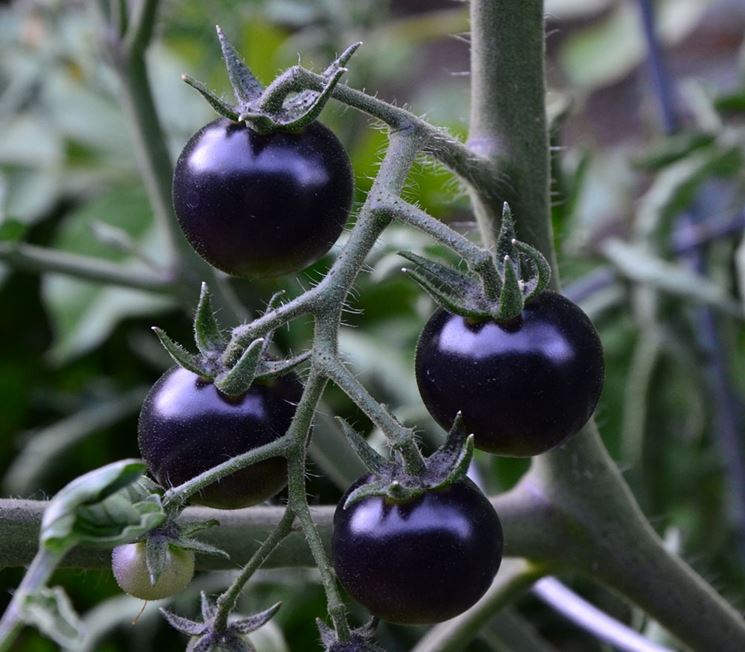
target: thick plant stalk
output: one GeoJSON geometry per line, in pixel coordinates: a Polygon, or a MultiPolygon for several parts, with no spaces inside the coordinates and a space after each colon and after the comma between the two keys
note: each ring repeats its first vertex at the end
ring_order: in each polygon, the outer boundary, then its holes
{"type": "MultiPolygon", "coordinates": [[[[532,503],[533,521],[534,533],[520,532],[522,541],[535,543],[534,551],[520,551],[530,559],[570,567],[600,579],[641,606],[686,644],[700,650],[745,650],[745,625],[739,614],[678,558],[668,553],[641,513],[633,497],[601,441],[593,421],[565,444],[537,458],[514,492],[515,504],[532,503]]],[[[539,0],[472,0],[472,120],[468,143],[481,156],[493,160],[496,169],[506,173],[516,196],[511,198],[520,237],[539,249],[552,263],[555,289],[559,287],[551,236],[548,185],[548,141],[546,132],[543,33],[543,3],[539,0]]],[[[498,218],[489,192],[480,191],[474,202],[483,238],[488,245],[494,242],[498,218]]],[[[505,527],[506,553],[515,554],[510,548],[511,531],[505,527]]]]}

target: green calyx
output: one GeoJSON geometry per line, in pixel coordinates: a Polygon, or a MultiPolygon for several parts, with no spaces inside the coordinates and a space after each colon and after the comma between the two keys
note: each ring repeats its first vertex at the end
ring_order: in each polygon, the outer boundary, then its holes
{"type": "MultiPolygon", "coordinates": [[[[170,338],[162,329],[155,327],[153,329],[163,346],[176,363],[207,381],[213,382],[219,391],[228,397],[238,397],[243,395],[255,381],[264,381],[283,375],[304,362],[310,357],[310,352],[282,360],[274,360],[268,357],[268,350],[271,344],[272,334],[256,339],[249,344],[235,363],[227,368],[223,361],[223,354],[229,342],[223,333],[212,308],[208,286],[203,282],[194,320],[194,338],[199,353],[195,354],[170,338]]],[[[270,310],[276,299],[275,294],[266,310],[270,310]]]]}
{"type": "Polygon", "coordinates": [[[404,268],[440,306],[453,313],[475,320],[491,320],[499,322],[509,322],[520,315],[525,305],[541,293],[550,282],[551,272],[548,262],[538,250],[516,239],[514,223],[509,205],[505,203],[503,207],[502,222],[494,256],[486,258],[471,266],[471,271],[464,273],[409,252],[399,252],[403,257],[413,263],[413,268],[404,268]]]}
{"type": "Polygon", "coordinates": [[[375,644],[374,638],[378,623],[378,619],[374,617],[372,619],[360,627],[353,629],[350,633],[349,639],[344,642],[339,641],[334,630],[326,625],[322,620],[316,618],[316,623],[319,631],[324,652],[385,652],[385,650],[375,644]]]}
{"type": "Polygon", "coordinates": [[[392,458],[386,458],[370,447],[366,439],[341,418],[338,419],[351,446],[370,472],[369,479],[349,494],[344,505],[344,509],[370,496],[382,496],[395,503],[401,503],[413,500],[427,492],[444,489],[460,480],[465,476],[473,454],[473,435],[467,434],[463,427],[462,417],[459,412],[444,444],[425,460],[423,472],[414,474],[407,470],[401,455],[396,451],[392,458]]]}
{"type": "Polygon", "coordinates": [[[173,546],[202,554],[229,558],[228,554],[223,550],[202,541],[194,536],[198,532],[219,525],[218,521],[214,519],[193,524],[186,527],[179,526],[174,521],[170,521],[148,533],[145,539],[145,559],[151,584],[155,585],[168,563],[168,547],[173,546]]]}
{"type": "Polygon", "coordinates": [[[307,126],[319,116],[338,82],[347,70],[344,66],[362,43],[356,43],[351,45],[325,69],[321,76],[323,83],[318,85],[316,76],[298,65],[287,70],[274,80],[268,87],[264,88],[243,61],[218,25],[217,32],[229,78],[236,100],[235,104],[229,103],[210,90],[201,82],[183,74],[182,79],[204,97],[217,113],[235,122],[240,122],[261,134],[276,131],[295,131],[307,126]]]}
{"type": "Polygon", "coordinates": [[[174,629],[192,637],[187,649],[196,652],[248,652],[254,649],[245,637],[268,622],[279,610],[281,603],[277,603],[265,610],[258,613],[237,618],[224,626],[219,626],[217,622],[218,612],[217,603],[202,591],[201,598],[201,621],[185,618],[165,609],[160,610],[165,619],[174,629]]]}

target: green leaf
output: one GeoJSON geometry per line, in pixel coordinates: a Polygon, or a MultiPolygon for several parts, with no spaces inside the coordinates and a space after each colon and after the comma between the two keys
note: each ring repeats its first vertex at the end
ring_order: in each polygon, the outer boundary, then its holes
{"type": "MultiPolygon", "coordinates": [[[[42,280],[42,298],[51,319],[54,332],[54,343],[48,354],[53,363],[61,364],[93,349],[103,343],[120,320],[162,312],[175,304],[172,298],[159,294],[83,281],[57,274],[45,274],[42,280]]],[[[162,242],[152,223],[152,214],[145,192],[140,188],[121,186],[109,191],[66,217],[53,243],[55,247],[68,252],[92,256],[119,263],[128,268],[143,269],[144,263],[133,256],[117,251],[91,236],[92,224],[103,221],[127,233],[145,255],[154,260],[162,260],[162,242]]],[[[169,261],[162,261],[166,267],[169,261]]]]}
{"type": "Polygon", "coordinates": [[[135,538],[163,522],[165,515],[161,508],[159,496],[148,493],[144,487],[136,484],[146,468],[142,460],[126,459],[97,469],[75,479],[56,494],[45,511],[41,522],[40,546],[57,553],[65,551],[79,543],[106,545],[112,546],[135,538]]]}
{"type": "Polygon", "coordinates": [[[745,315],[739,303],[727,294],[725,290],[712,280],[693,271],[683,265],[663,260],[641,245],[633,245],[617,239],[610,239],[603,244],[603,253],[624,276],[636,282],[644,284],[693,302],[707,304],[728,314],[742,319],[745,315]]]}
{"type": "Polygon", "coordinates": [[[35,626],[47,637],[51,639],[64,648],[71,649],[79,649],[83,641],[84,636],[82,624],[78,616],[74,610],[67,595],[61,587],[44,588],[26,597],[21,608],[22,618],[27,624],[35,626]]]}
{"type": "Polygon", "coordinates": [[[177,364],[183,368],[201,377],[206,378],[211,377],[203,367],[201,359],[198,356],[191,353],[180,344],[171,339],[163,330],[157,327],[151,328],[158,338],[163,347],[177,364]]]}

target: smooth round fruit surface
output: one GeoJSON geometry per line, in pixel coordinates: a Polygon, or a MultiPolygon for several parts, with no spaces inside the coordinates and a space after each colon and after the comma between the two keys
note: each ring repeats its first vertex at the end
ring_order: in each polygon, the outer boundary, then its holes
{"type": "MultiPolygon", "coordinates": [[[[303,388],[294,373],[273,380],[270,384],[254,383],[244,395],[234,399],[221,394],[212,383],[203,381],[195,374],[180,367],[174,367],[165,373],[151,389],[142,406],[138,426],[138,441],[141,454],[154,478],[164,487],[176,486],[236,455],[241,454],[281,437],[289,427],[303,388]]],[[[272,497],[284,487],[287,481],[286,464],[284,458],[271,458],[241,470],[209,486],[190,500],[209,506],[228,509],[253,505],[272,497]]]]}
{"type": "Polygon", "coordinates": [[[146,562],[146,548],[143,542],[116,546],[112,551],[112,570],[118,585],[125,593],[144,600],[157,600],[172,596],[182,591],[190,582],[194,574],[195,564],[195,556],[194,552],[170,545],[166,546],[166,559],[165,566],[155,584],[151,584],[146,562]]]}
{"type": "Polygon", "coordinates": [[[390,622],[410,624],[429,624],[449,619],[471,607],[489,587],[501,563],[503,543],[501,524],[492,505],[474,483],[465,478],[446,489],[428,492],[408,503],[394,504],[381,497],[368,497],[344,509],[346,497],[362,480],[351,486],[336,508],[333,522],[332,559],[338,579],[351,596],[375,615],[390,622]]]}
{"type": "Polygon", "coordinates": [[[277,133],[262,135],[240,124],[221,118],[205,126],[188,141],[176,164],[173,181],[173,202],[178,221],[187,239],[199,255],[215,267],[235,276],[250,277],[272,276],[303,269],[323,256],[339,237],[350,211],[353,192],[353,176],[350,161],[342,145],[329,129],[316,121],[298,133],[277,133]]]}
{"type": "Polygon", "coordinates": [[[601,393],[604,373],[602,345],[591,321],[577,305],[561,295],[551,292],[544,292],[526,305],[520,317],[506,324],[489,321],[473,323],[464,318],[440,309],[428,321],[419,339],[416,355],[416,377],[420,393],[427,409],[442,427],[449,429],[458,411],[462,412],[465,429],[475,435],[475,446],[483,450],[505,456],[529,456],[544,452],[578,431],[592,416],[601,393]]]}

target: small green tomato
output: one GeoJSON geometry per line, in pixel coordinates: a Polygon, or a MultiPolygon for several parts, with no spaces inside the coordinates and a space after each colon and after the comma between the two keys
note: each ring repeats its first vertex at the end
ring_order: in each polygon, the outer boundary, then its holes
{"type": "Polygon", "coordinates": [[[112,568],[115,579],[120,587],[125,593],[144,600],[157,600],[175,595],[184,589],[190,582],[194,574],[195,562],[195,556],[193,551],[170,545],[168,546],[165,566],[155,584],[151,584],[146,562],[146,548],[143,542],[115,546],[112,552],[112,568]]]}

